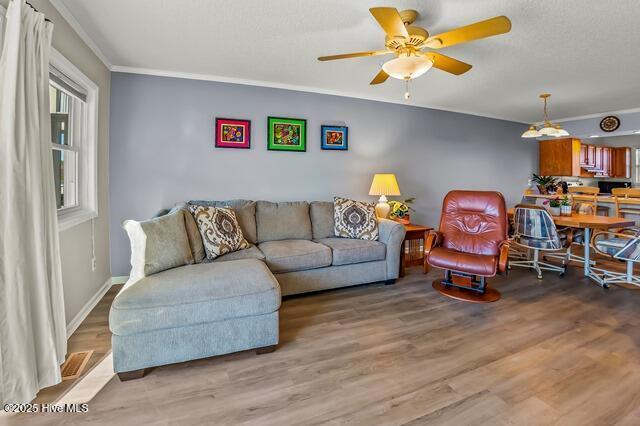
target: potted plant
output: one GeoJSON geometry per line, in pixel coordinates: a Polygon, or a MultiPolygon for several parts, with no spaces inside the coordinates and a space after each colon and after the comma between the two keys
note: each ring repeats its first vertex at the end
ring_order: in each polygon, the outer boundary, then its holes
{"type": "Polygon", "coordinates": [[[410,224],[410,212],[415,210],[408,205],[411,204],[415,201],[415,198],[410,198],[403,201],[397,201],[393,200],[388,202],[391,208],[389,216],[393,220],[406,225],[410,224]]]}
{"type": "Polygon", "coordinates": [[[554,199],[550,199],[548,203],[549,207],[549,211],[552,216],[560,216],[561,212],[561,203],[560,199],[556,198],[552,198],[554,199]]]}
{"type": "Polygon", "coordinates": [[[571,216],[572,214],[572,207],[570,198],[566,195],[562,198],[562,199],[560,203],[560,214],[563,216],[571,216]]]}
{"type": "Polygon", "coordinates": [[[558,179],[552,176],[544,176],[538,175],[534,173],[532,176],[533,181],[537,186],[541,194],[547,194],[551,191],[555,191],[555,188],[558,182],[558,179]]]}

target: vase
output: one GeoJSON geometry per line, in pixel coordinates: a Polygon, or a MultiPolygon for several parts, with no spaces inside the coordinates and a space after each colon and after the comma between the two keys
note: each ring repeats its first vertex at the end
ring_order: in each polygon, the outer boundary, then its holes
{"type": "Polygon", "coordinates": [[[542,185],[537,185],[539,192],[539,193],[543,195],[548,194],[548,191],[546,187],[542,185]]]}
{"type": "Polygon", "coordinates": [[[394,220],[399,223],[400,223],[404,225],[408,225],[411,223],[410,220],[410,215],[406,215],[402,218],[396,217],[394,220]]]}
{"type": "Polygon", "coordinates": [[[572,206],[570,205],[561,205],[560,210],[560,215],[563,216],[571,216],[572,214],[572,206]]]}
{"type": "Polygon", "coordinates": [[[549,211],[552,216],[560,216],[561,214],[561,207],[549,207],[549,211]]]}

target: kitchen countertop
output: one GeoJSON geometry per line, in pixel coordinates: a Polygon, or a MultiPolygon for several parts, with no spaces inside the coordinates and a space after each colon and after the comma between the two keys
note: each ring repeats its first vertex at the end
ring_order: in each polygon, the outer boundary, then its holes
{"type": "MultiPolygon", "coordinates": [[[[615,202],[614,197],[609,194],[604,194],[597,197],[598,203],[609,203],[614,204],[615,202]]],[[[640,205],[640,198],[619,198],[621,204],[636,205],[640,205]]],[[[558,197],[562,198],[565,194],[557,195],[529,194],[525,194],[524,197],[543,198],[553,198],[558,197]]],[[[589,200],[592,198],[589,196],[567,194],[572,198],[579,201],[582,200],[589,200]]]]}

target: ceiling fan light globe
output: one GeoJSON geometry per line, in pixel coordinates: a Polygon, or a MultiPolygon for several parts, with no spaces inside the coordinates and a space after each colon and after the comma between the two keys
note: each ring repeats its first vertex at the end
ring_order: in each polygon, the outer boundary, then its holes
{"type": "Polygon", "coordinates": [[[570,136],[570,133],[558,126],[556,129],[557,131],[556,136],[559,137],[565,137],[570,136]]]}
{"type": "Polygon", "coordinates": [[[542,134],[533,126],[532,126],[520,136],[523,138],[537,138],[542,136],[542,134]]]}
{"type": "Polygon", "coordinates": [[[383,64],[382,69],[390,76],[397,79],[405,80],[414,79],[424,74],[432,67],[433,63],[430,59],[422,56],[401,56],[383,64]]]}

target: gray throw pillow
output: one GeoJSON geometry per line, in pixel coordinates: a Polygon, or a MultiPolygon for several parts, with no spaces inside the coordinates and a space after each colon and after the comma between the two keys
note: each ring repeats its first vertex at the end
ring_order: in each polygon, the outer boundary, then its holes
{"type": "Polygon", "coordinates": [[[199,229],[193,217],[187,208],[186,204],[178,204],[168,213],[173,213],[181,209],[184,211],[185,227],[193,258],[195,263],[201,263],[206,257],[206,255],[199,229]]]}
{"type": "Polygon", "coordinates": [[[335,228],[334,221],[334,206],[333,202],[317,201],[310,202],[310,215],[314,240],[335,237],[334,228],[335,228]]]}
{"type": "Polygon", "coordinates": [[[375,212],[375,205],[371,203],[357,201],[339,197],[334,197],[334,207],[335,235],[339,237],[369,240],[378,240],[379,236],[378,223],[375,212]]]}
{"type": "Polygon", "coordinates": [[[230,208],[221,208],[210,206],[202,206],[190,204],[189,209],[195,220],[200,232],[206,253],[207,259],[212,260],[227,253],[247,248],[250,246],[244,237],[241,229],[236,218],[234,210],[230,208]]]}
{"type": "Polygon", "coordinates": [[[132,268],[130,276],[130,280],[136,281],[146,276],[169,269],[194,263],[185,227],[184,210],[179,210],[173,213],[141,222],[130,220],[124,221],[123,226],[129,237],[131,245],[131,262],[132,268]]]}
{"type": "Polygon", "coordinates": [[[309,213],[309,203],[304,201],[296,202],[281,202],[257,201],[256,216],[258,236],[258,241],[260,242],[290,239],[301,239],[312,240],[312,231],[309,213]]]}

